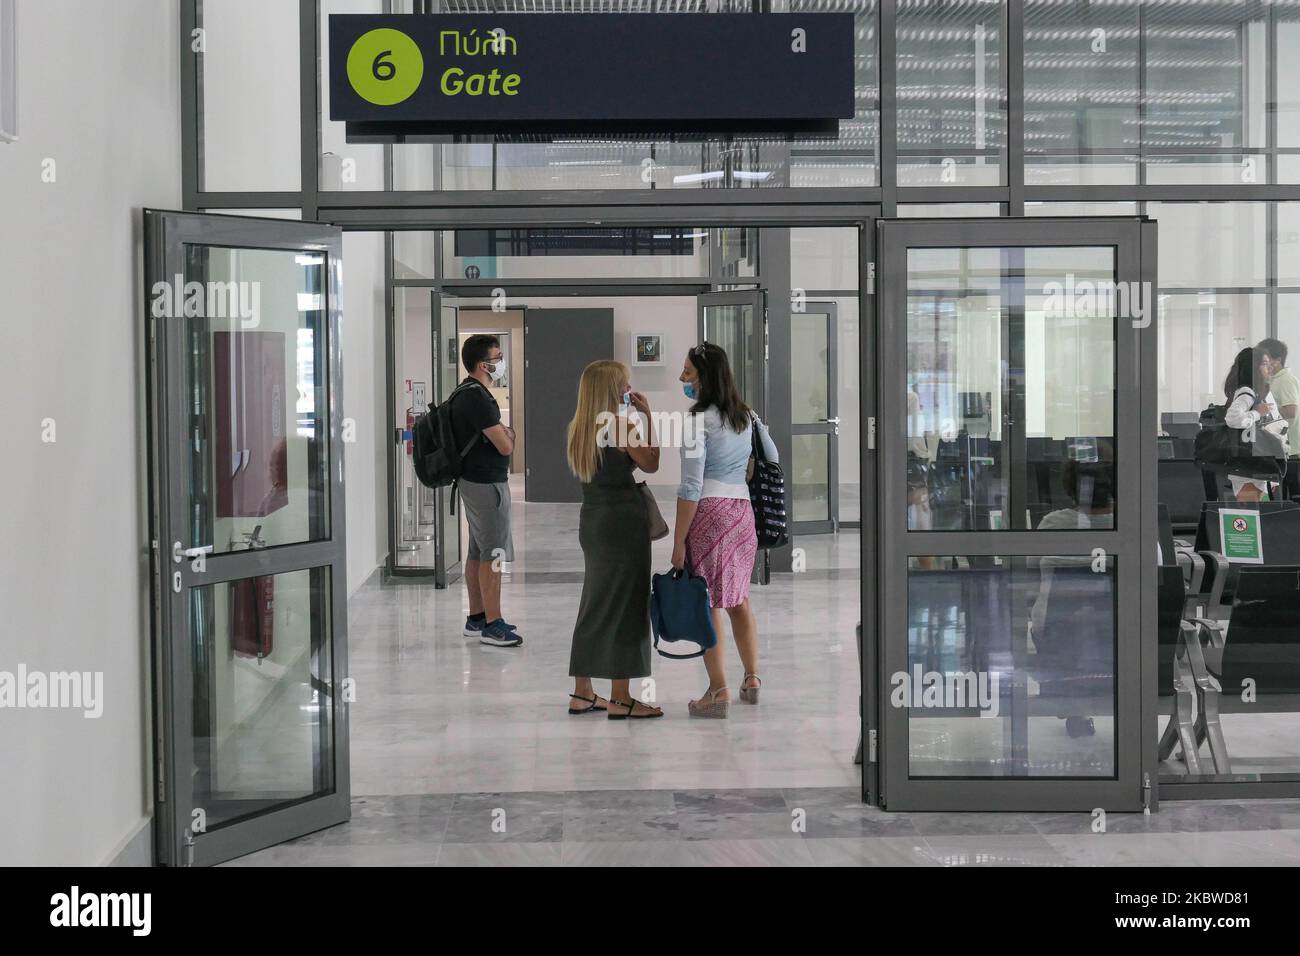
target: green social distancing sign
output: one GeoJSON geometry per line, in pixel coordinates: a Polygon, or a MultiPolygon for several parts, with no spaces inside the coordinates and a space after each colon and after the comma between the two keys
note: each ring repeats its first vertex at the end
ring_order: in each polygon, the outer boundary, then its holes
{"type": "Polygon", "coordinates": [[[1222,547],[1222,552],[1230,563],[1264,564],[1262,537],[1258,512],[1251,510],[1223,509],[1219,511],[1222,547]]]}

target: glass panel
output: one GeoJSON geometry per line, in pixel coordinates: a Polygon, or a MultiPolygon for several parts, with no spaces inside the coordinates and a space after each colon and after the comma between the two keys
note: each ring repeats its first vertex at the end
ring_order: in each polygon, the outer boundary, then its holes
{"type": "Polygon", "coordinates": [[[1025,0],[1025,183],[1030,184],[1126,184],[1136,182],[1138,138],[1139,40],[1137,3],[1104,5],[1061,3],[1054,0],[1025,0]]]}
{"type": "Polygon", "coordinates": [[[924,204],[898,204],[897,211],[899,218],[960,218],[997,217],[1001,215],[1001,203],[940,203],[924,204]]]}
{"type": "MultiPolygon", "coordinates": [[[[1266,296],[1206,292],[1160,296],[1158,311],[1158,407],[1162,415],[1162,427],[1173,436],[1194,439],[1200,411],[1212,404],[1222,404],[1225,400],[1223,385],[1234,358],[1241,349],[1256,343],[1266,336],[1266,296]],[[1177,413],[1180,421],[1193,427],[1189,433],[1176,433],[1168,428],[1165,413],[1177,413]]],[[[1188,454],[1176,457],[1192,457],[1188,448],[1188,454]]]]}
{"type": "Polygon", "coordinates": [[[1237,153],[1166,155],[1147,158],[1147,182],[1152,185],[1219,185],[1249,184],[1266,181],[1266,157],[1261,154],[1237,153]]]}
{"type": "Polygon", "coordinates": [[[999,185],[1002,179],[1000,157],[1005,144],[1005,117],[1001,79],[1002,5],[998,2],[971,4],[933,4],[923,0],[900,0],[897,13],[897,121],[899,185],[943,184],[964,185],[999,185]]]}
{"type": "Polygon", "coordinates": [[[330,635],[330,569],[316,568],[199,587],[190,590],[191,632],[194,650],[193,747],[193,807],[205,810],[209,830],[298,801],[332,792],[335,786],[332,687],[334,680],[330,635]]]}
{"type": "Polygon", "coordinates": [[[729,305],[719,304],[705,305],[703,311],[704,339],[723,348],[729,359],[737,387],[747,404],[753,405],[756,399],[753,393],[753,379],[752,340],[754,325],[754,308],[750,303],[729,305]]]}
{"type": "Polygon", "coordinates": [[[188,339],[185,387],[191,418],[185,481],[189,490],[190,538],[194,546],[212,545],[215,553],[317,540],[329,537],[329,474],[325,255],[320,253],[191,245],[186,248],[186,288],[195,294],[185,299],[186,310],[202,314],[184,319],[188,339]]]}
{"type": "Polygon", "coordinates": [[[838,394],[836,404],[837,413],[841,420],[837,442],[839,519],[841,523],[861,521],[861,471],[860,450],[861,430],[860,407],[861,366],[858,300],[855,296],[830,299],[837,305],[837,378],[838,394]]]}
{"type": "Polygon", "coordinates": [[[913,530],[1071,529],[1113,526],[1115,335],[1114,249],[1108,247],[912,248],[908,253],[908,347],[906,411],[908,529],[913,530]]]}
{"type": "Polygon", "coordinates": [[[295,191],[301,188],[300,129],[299,22],[297,3],[266,3],[261,0],[225,0],[201,5],[201,52],[184,51],[183,56],[197,55],[201,78],[202,178],[200,188],[206,191],[295,191]]]}
{"type": "MultiPolygon", "coordinates": [[[[1300,8],[1294,2],[1274,4],[1277,21],[1277,93],[1275,107],[1276,111],[1277,145],[1281,147],[1300,147],[1300,8]]],[[[1279,181],[1295,181],[1293,178],[1279,181]]]]}
{"type": "Polygon", "coordinates": [[[430,231],[402,230],[393,232],[393,265],[394,277],[400,279],[415,279],[434,278],[436,263],[436,241],[437,233],[430,231]]]}
{"type": "Polygon", "coordinates": [[[320,189],[325,190],[382,190],[384,186],[384,154],[382,145],[347,143],[344,122],[330,121],[330,52],[328,40],[328,19],[331,14],[382,14],[385,7],[384,0],[324,0],[319,5],[320,40],[319,45],[320,82],[318,86],[320,98],[320,189]]]}
{"type": "Polygon", "coordinates": [[[1115,669],[1117,560],[1111,556],[1100,569],[1090,554],[1037,557],[1003,556],[940,556],[911,558],[908,575],[908,671],[891,676],[891,706],[908,708],[909,771],[911,777],[1037,777],[1041,778],[1114,777],[1116,769],[1116,682],[1115,669]]]}
{"type": "Polygon", "coordinates": [[[1082,216],[1134,216],[1139,214],[1137,202],[1035,202],[1025,202],[1025,216],[1059,217],[1082,216]]]}
{"type": "Polygon", "coordinates": [[[1266,146],[1267,0],[1210,0],[1200,3],[1153,4],[1144,6],[1145,84],[1144,147],[1150,152],[1165,151],[1173,155],[1151,159],[1148,171],[1149,182],[1213,182],[1266,180],[1262,157],[1252,164],[1240,153],[1214,151],[1266,146]]]}
{"type": "Polygon", "coordinates": [[[829,417],[828,390],[828,320],[826,314],[818,312],[804,313],[791,313],[791,423],[796,424],[818,423],[829,417]]]}
{"type": "Polygon", "coordinates": [[[397,526],[395,566],[405,568],[434,568],[436,563],[435,494],[416,479],[413,462],[412,428],[416,419],[437,402],[433,392],[437,385],[433,360],[431,289],[427,287],[396,287],[395,292],[394,336],[396,421],[403,430],[403,441],[393,449],[398,484],[395,507],[397,526]]]}
{"type": "Polygon", "coordinates": [[[279,209],[267,208],[241,209],[222,208],[218,209],[205,209],[200,211],[212,214],[246,216],[260,218],[274,218],[290,220],[302,220],[302,214],[300,209],[279,209]]]}
{"type": "Polygon", "coordinates": [[[1221,287],[1262,287],[1266,285],[1266,204],[1261,202],[1230,202],[1178,203],[1152,202],[1147,204],[1147,214],[1158,221],[1159,285],[1161,289],[1179,288],[1206,289],[1221,287]]]}
{"type": "Polygon", "coordinates": [[[858,288],[859,261],[858,229],[850,227],[839,228],[793,228],[789,229],[790,245],[790,279],[792,290],[848,290],[858,288]]]}
{"type": "Polygon", "coordinates": [[[1276,234],[1278,271],[1276,285],[1282,287],[1300,287],[1300,202],[1284,202],[1276,204],[1277,216],[1276,234]]]}
{"type": "Polygon", "coordinates": [[[792,521],[825,521],[830,519],[829,461],[828,435],[823,434],[796,434],[791,436],[793,465],[790,477],[791,485],[792,521]]]}

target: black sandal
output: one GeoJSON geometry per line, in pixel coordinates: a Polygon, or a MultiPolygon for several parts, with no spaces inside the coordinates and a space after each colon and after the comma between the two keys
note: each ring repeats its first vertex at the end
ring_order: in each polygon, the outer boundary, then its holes
{"type": "Polygon", "coordinates": [[[599,696],[594,696],[590,698],[575,694],[570,694],[571,698],[587,702],[588,706],[584,708],[579,708],[569,707],[568,712],[571,715],[580,715],[589,713],[593,711],[607,711],[607,706],[598,706],[599,696]]]}
{"type": "Polygon", "coordinates": [[[622,707],[628,707],[628,714],[615,714],[610,711],[607,715],[608,720],[639,719],[652,719],[664,716],[664,711],[652,705],[648,705],[636,700],[626,701],[610,701],[622,707]],[[651,713],[635,714],[635,708],[638,704],[649,709],[657,710],[657,713],[651,713]]]}

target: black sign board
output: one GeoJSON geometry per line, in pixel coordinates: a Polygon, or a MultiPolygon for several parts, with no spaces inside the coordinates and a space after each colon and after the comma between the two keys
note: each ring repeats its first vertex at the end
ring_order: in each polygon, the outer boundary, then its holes
{"type": "Polygon", "coordinates": [[[854,31],[852,14],[778,14],[330,15],[330,119],[346,122],[349,141],[392,141],[428,135],[539,133],[835,133],[839,120],[854,116],[854,31]]]}

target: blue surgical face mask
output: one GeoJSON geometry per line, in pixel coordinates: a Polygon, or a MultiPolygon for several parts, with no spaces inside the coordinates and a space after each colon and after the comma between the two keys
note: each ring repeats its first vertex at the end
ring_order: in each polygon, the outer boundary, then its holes
{"type": "Polygon", "coordinates": [[[631,406],[631,392],[624,392],[621,396],[621,403],[625,406],[631,406]]]}
{"type": "Polygon", "coordinates": [[[694,383],[683,383],[683,392],[688,399],[695,400],[697,396],[695,385],[694,383]]]}

